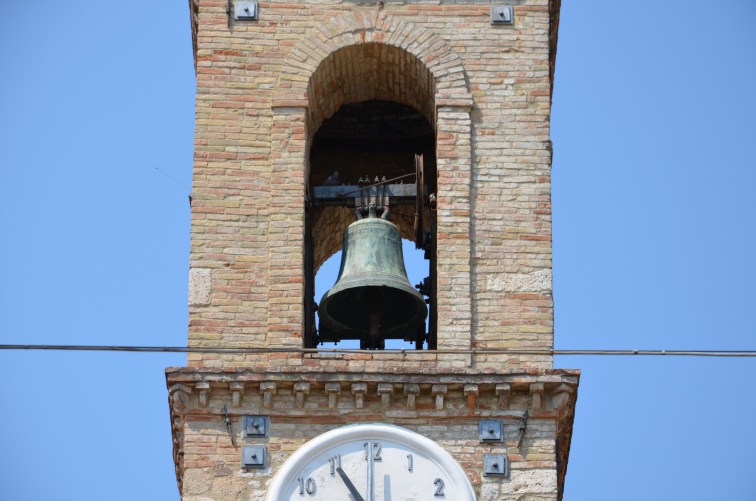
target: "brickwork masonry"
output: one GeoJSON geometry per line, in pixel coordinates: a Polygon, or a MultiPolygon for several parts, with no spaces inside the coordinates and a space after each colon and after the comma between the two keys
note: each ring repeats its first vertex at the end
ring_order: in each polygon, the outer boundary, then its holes
{"type": "MultiPolygon", "coordinates": [[[[189,342],[192,347],[302,347],[303,321],[304,200],[307,194],[310,144],[318,126],[342,105],[366,99],[387,99],[412,106],[428,119],[436,133],[437,198],[438,348],[551,348],[553,344],[553,306],[550,283],[551,246],[549,114],[555,34],[554,1],[525,0],[516,4],[514,26],[491,25],[489,2],[463,1],[365,3],[335,0],[304,3],[261,2],[258,22],[229,22],[225,1],[192,0],[193,31],[196,41],[197,98],[193,192],[189,342]]],[[[551,367],[551,358],[492,356],[475,360],[462,356],[437,361],[449,367],[468,366],[495,368],[504,363],[543,369],[551,367]]],[[[259,356],[191,354],[188,363],[195,367],[260,366],[259,356]]]]}
{"type": "MultiPolygon", "coordinates": [[[[580,372],[553,369],[553,356],[545,354],[553,345],[550,113],[560,0],[515,0],[513,25],[492,25],[489,0],[316,0],[259,2],[259,20],[242,22],[228,19],[228,0],[190,0],[197,87],[190,265],[189,344],[192,348],[258,348],[256,353],[191,352],[186,368],[167,370],[177,480],[184,501],[264,500],[268,486],[284,461],[311,438],[348,423],[383,422],[405,427],[438,442],[464,468],[479,499],[546,501],[561,500],[580,372]],[[305,204],[310,184],[310,152],[319,127],[343,106],[379,99],[411,107],[432,129],[436,194],[437,339],[440,352],[320,354],[285,351],[303,347],[304,315],[305,204]],[[270,418],[269,437],[245,440],[239,432],[243,415],[264,415],[270,418]],[[240,445],[264,444],[270,456],[263,470],[242,470],[240,445]],[[483,453],[506,453],[512,466],[509,478],[483,476],[483,453]],[[484,418],[503,420],[504,442],[480,443],[477,424],[484,418]],[[230,411],[231,435],[226,427],[224,407],[230,411]]],[[[318,226],[319,259],[337,250],[340,238],[320,232],[340,233],[346,217],[318,226]]]]}
{"type": "Polygon", "coordinates": [[[418,432],[442,445],[462,465],[480,500],[516,500],[525,495],[534,500],[556,499],[558,486],[566,470],[579,375],[578,371],[550,371],[528,374],[449,374],[443,375],[408,373],[388,376],[384,373],[330,374],[296,371],[260,374],[252,371],[201,371],[186,369],[167,369],[167,379],[170,392],[177,479],[182,489],[184,501],[215,501],[262,500],[275,474],[290,455],[312,438],[345,424],[378,422],[394,424],[418,432]],[[239,462],[243,445],[264,445],[270,458],[264,469],[244,470],[239,462]],[[241,421],[245,415],[266,416],[270,419],[269,436],[262,438],[243,438],[241,421]],[[506,454],[510,462],[510,477],[488,477],[483,474],[483,454],[506,454]],[[480,419],[502,420],[504,436],[501,442],[481,443],[479,433],[480,419]],[[224,404],[229,412],[234,444],[225,422],[224,404]],[[523,430],[523,417],[526,410],[529,416],[523,430]]]}

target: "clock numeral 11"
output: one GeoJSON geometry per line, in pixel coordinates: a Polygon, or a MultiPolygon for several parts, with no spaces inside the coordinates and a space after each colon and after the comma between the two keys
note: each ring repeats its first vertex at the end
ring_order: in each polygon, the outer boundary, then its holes
{"type": "Polygon", "coordinates": [[[336,469],[340,467],[341,465],[341,457],[342,456],[338,455],[328,459],[330,466],[330,472],[331,476],[335,476],[336,469]]]}
{"type": "Polygon", "coordinates": [[[298,477],[299,491],[300,495],[304,496],[305,492],[311,496],[315,494],[316,490],[316,484],[313,478],[309,477],[306,478],[302,477],[298,477]]]}

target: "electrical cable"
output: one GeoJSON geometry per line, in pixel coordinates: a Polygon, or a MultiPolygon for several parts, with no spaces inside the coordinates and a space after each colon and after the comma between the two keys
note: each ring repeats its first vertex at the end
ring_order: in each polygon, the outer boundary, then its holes
{"type": "Polygon", "coordinates": [[[225,354],[270,354],[274,353],[331,354],[342,354],[401,355],[422,354],[463,354],[482,355],[501,354],[524,355],[554,355],[558,356],[573,355],[596,356],[685,356],[708,357],[756,357],[756,350],[620,350],[526,349],[449,349],[427,350],[403,349],[372,350],[350,349],[287,348],[197,347],[143,346],[69,345],[42,345],[0,344],[0,350],[76,351],[96,351],[158,353],[202,353],[225,354]]]}

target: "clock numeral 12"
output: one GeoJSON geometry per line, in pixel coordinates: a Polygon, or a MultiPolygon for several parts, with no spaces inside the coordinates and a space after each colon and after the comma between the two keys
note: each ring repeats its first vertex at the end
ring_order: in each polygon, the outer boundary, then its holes
{"type": "Polygon", "coordinates": [[[298,477],[299,487],[299,491],[300,495],[304,496],[305,492],[311,496],[315,494],[316,490],[316,484],[313,478],[309,477],[306,478],[302,477],[298,477]]]}
{"type": "MultiPolygon", "coordinates": [[[[373,442],[373,446],[374,460],[382,460],[381,455],[382,446],[378,443],[377,442],[373,442]]],[[[364,443],[365,451],[365,458],[367,461],[368,457],[368,443],[364,443]]]]}
{"type": "Polygon", "coordinates": [[[442,479],[437,477],[434,481],[434,485],[436,485],[436,490],[434,494],[437,497],[444,496],[444,483],[442,479]]]}
{"type": "Polygon", "coordinates": [[[408,471],[411,472],[413,471],[413,458],[412,454],[408,454],[407,456],[408,464],[408,471]]]}

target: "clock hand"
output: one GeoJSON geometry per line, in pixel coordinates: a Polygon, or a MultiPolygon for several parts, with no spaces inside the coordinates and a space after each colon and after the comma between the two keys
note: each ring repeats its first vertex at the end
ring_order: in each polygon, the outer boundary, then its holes
{"type": "Polygon", "coordinates": [[[374,490],[374,442],[370,441],[367,444],[367,457],[368,461],[367,474],[367,501],[374,501],[375,497],[374,490]]]}
{"type": "Polygon", "coordinates": [[[349,490],[352,495],[355,499],[355,501],[364,501],[364,499],[359,493],[354,485],[340,466],[336,467],[336,471],[339,475],[349,490]]]}

